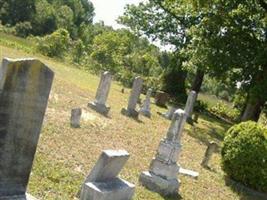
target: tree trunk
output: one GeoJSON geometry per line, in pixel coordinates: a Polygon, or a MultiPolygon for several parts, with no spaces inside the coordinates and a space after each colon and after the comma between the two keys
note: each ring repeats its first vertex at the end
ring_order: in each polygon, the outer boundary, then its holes
{"type": "Polygon", "coordinates": [[[191,90],[196,91],[194,92],[199,93],[201,88],[204,77],[204,71],[203,71],[199,69],[197,69],[196,75],[194,81],[192,85],[191,90]]]}
{"type": "Polygon", "coordinates": [[[257,122],[259,120],[261,112],[264,106],[265,103],[266,102],[260,99],[254,100],[252,102],[250,98],[247,102],[246,107],[242,116],[241,119],[242,122],[251,120],[257,122]]]}

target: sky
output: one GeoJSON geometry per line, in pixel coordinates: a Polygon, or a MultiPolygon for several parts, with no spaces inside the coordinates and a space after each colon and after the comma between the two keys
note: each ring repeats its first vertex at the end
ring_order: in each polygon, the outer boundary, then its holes
{"type": "Polygon", "coordinates": [[[116,29],[121,27],[120,25],[116,23],[116,19],[121,15],[122,15],[124,11],[124,6],[125,8],[126,4],[137,4],[144,1],[145,0],[91,0],[95,8],[95,15],[94,22],[103,21],[104,21],[105,25],[107,25],[111,26],[116,29]]]}

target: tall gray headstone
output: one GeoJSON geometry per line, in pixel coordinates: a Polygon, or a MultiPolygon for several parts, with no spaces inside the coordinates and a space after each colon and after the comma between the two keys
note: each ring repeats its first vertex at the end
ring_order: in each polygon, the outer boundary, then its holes
{"type": "Polygon", "coordinates": [[[186,117],[185,112],[180,109],[174,112],[173,118],[166,137],[160,142],[156,156],[152,161],[150,165],[149,171],[142,172],[139,179],[142,185],[151,190],[159,193],[164,196],[176,195],[178,193],[179,185],[179,181],[177,177],[180,167],[177,163],[181,149],[181,138],[183,130],[183,122],[186,117]]]}
{"type": "Polygon", "coordinates": [[[94,101],[88,104],[89,107],[102,114],[107,115],[110,109],[110,107],[106,105],[106,103],[110,89],[112,80],[112,76],[110,72],[106,71],[107,72],[102,73],[99,85],[97,91],[96,96],[94,101]]]}
{"type": "Polygon", "coordinates": [[[149,118],[151,117],[150,106],[150,100],[152,93],[152,89],[148,89],[147,91],[146,98],[144,101],[142,106],[140,110],[140,114],[141,114],[149,118]]]}
{"type": "Polygon", "coordinates": [[[128,102],[128,104],[127,109],[123,108],[121,112],[124,115],[131,117],[138,118],[139,113],[136,111],[136,107],[142,90],[143,81],[141,77],[140,78],[139,76],[135,78],[131,92],[128,102]]]}
{"type": "Polygon", "coordinates": [[[54,74],[49,68],[39,61],[34,59],[13,60],[5,58],[2,63],[0,74],[1,79],[0,84],[0,199],[18,200],[34,199],[26,194],[26,191],[34,158],[46,108],[54,74]]]}
{"type": "Polygon", "coordinates": [[[80,108],[75,108],[71,110],[71,114],[70,123],[71,127],[75,128],[79,128],[80,126],[80,122],[82,113],[82,109],[80,108]]]}
{"type": "Polygon", "coordinates": [[[197,93],[195,91],[191,91],[188,96],[187,101],[185,107],[185,112],[188,117],[191,118],[193,111],[195,102],[196,102],[197,97],[197,93]]]}
{"type": "Polygon", "coordinates": [[[132,199],[134,192],[135,186],[132,184],[118,177],[117,177],[119,173],[127,161],[129,157],[128,151],[122,150],[115,151],[113,150],[106,150],[103,151],[96,164],[86,179],[82,187],[80,199],[83,200],[128,200],[132,199]]]}

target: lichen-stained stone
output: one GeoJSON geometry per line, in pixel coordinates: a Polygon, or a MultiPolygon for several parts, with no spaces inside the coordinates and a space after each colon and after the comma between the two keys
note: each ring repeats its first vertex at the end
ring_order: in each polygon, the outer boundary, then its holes
{"type": "Polygon", "coordinates": [[[33,161],[36,150],[44,116],[53,79],[54,73],[45,65],[38,60],[32,59],[27,59],[15,60],[4,58],[2,64],[0,71],[0,155],[0,199],[31,199],[31,197],[26,197],[26,191],[29,179],[33,161]]]}

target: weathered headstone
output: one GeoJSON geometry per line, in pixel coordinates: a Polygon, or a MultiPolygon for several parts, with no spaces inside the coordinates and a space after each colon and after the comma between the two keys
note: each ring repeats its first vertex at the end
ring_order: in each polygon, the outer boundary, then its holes
{"type": "Polygon", "coordinates": [[[136,112],[136,107],[141,93],[143,81],[141,77],[136,77],[134,81],[131,93],[129,98],[128,103],[127,109],[123,108],[121,111],[122,114],[130,117],[137,118],[139,114],[137,110],[136,112]]]}
{"type": "Polygon", "coordinates": [[[188,96],[187,101],[185,106],[185,110],[184,108],[186,114],[188,118],[192,118],[191,117],[193,113],[194,105],[197,98],[197,93],[195,91],[191,91],[188,96]]]}
{"type": "Polygon", "coordinates": [[[53,79],[54,74],[49,68],[39,61],[34,59],[13,60],[5,58],[2,63],[2,66],[0,70],[0,124],[0,199],[11,200],[25,200],[34,199],[34,198],[26,194],[27,187],[39,137],[46,108],[53,79]]]}
{"type": "Polygon", "coordinates": [[[101,78],[97,91],[96,96],[94,101],[87,105],[96,111],[104,115],[107,115],[110,109],[110,107],[106,105],[106,103],[110,89],[111,85],[112,77],[111,73],[106,71],[107,72],[102,73],[101,78]]]}
{"type": "Polygon", "coordinates": [[[211,158],[213,154],[217,147],[217,144],[216,143],[212,141],[213,142],[210,142],[205,153],[203,160],[201,164],[203,167],[208,168],[209,168],[209,165],[208,165],[211,158]]]}
{"type": "Polygon", "coordinates": [[[152,161],[150,165],[149,171],[142,172],[140,176],[140,180],[141,184],[150,190],[160,193],[164,196],[175,195],[178,193],[179,186],[179,182],[177,177],[179,170],[179,166],[177,163],[181,149],[181,142],[180,142],[183,130],[183,122],[186,117],[185,112],[180,109],[174,112],[172,121],[166,137],[160,143],[156,156],[152,161]]]}
{"type": "Polygon", "coordinates": [[[146,99],[145,99],[143,104],[140,110],[140,114],[144,115],[145,116],[150,118],[151,117],[150,106],[150,100],[152,92],[152,89],[148,89],[146,96],[146,99]]]}
{"type": "Polygon", "coordinates": [[[172,119],[174,112],[178,109],[173,106],[170,106],[167,112],[165,113],[160,114],[165,118],[169,120],[173,120],[172,119]]]}
{"type": "Polygon", "coordinates": [[[80,108],[75,108],[71,110],[71,114],[70,123],[71,127],[75,128],[79,128],[80,126],[80,122],[82,113],[82,109],[80,108]]]}
{"type": "Polygon", "coordinates": [[[103,151],[96,164],[83,184],[80,199],[83,200],[128,200],[132,199],[134,193],[135,187],[134,185],[118,177],[117,177],[119,173],[127,161],[129,157],[128,151],[122,150],[117,151],[111,150],[103,151]]]}
{"type": "Polygon", "coordinates": [[[169,99],[169,95],[166,93],[162,91],[157,91],[155,97],[155,103],[157,106],[166,107],[166,103],[167,103],[169,99]]]}

